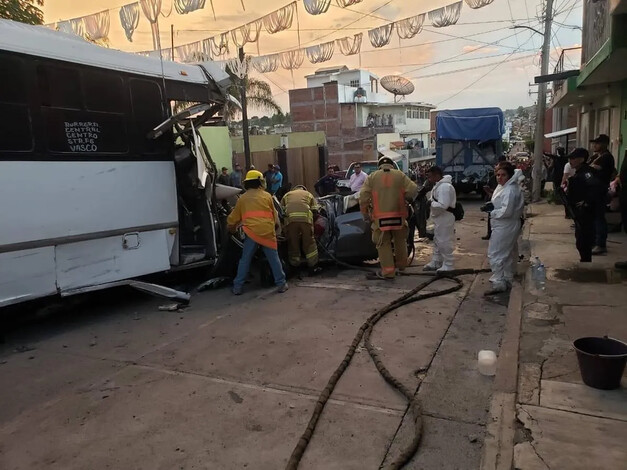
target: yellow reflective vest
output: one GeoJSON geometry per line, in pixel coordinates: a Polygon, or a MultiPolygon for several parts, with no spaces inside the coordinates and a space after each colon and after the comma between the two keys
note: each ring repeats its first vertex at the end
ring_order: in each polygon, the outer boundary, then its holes
{"type": "Polygon", "coordinates": [[[360,209],[362,213],[370,215],[382,231],[397,230],[403,226],[408,215],[407,206],[407,201],[415,198],[418,190],[417,185],[408,178],[402,171],[395,169],[390,165],[382,165],[380,169],[368,176],[360,192],[360,209]]]}
{"type": "Polygon", "coordinates": [[[280,225],[278,214],[274,206],[272,196],[261,188],[247,190],[238,200],[235,207],[228,217],[227,222],[228,229],[232,231],[236,228],[241,225],[246,235],[259,244],[270,248],[277,249],[277,240],[275,227],[280,225]]]}
{"type": "Polygon", "coordinates": [[[300,189],[296,189],[288,192],[281,201],[281,205],[284,209],[288,223],[291,222],[303,222],[313,224],[313,216],[312,211],[317,209],[317,204],[314,196],[306,190],[300,189]]]}

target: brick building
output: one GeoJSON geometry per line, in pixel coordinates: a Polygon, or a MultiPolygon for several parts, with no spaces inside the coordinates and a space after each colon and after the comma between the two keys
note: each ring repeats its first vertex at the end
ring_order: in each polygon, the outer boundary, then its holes
{"type": "Polygon", "coordinates": [[[429,147],[430,127],[429,113],[433,106],[425,103],[394,102],[392,95],[379,92],[379,77],[363,70],[350,70],[346,67],[319,69],[315,74],[308,76],[308,88],[289,90],[290,112],[292,119],[292,130],[296,132],[325,131],[329,153],[329,163],[336,164],[345,169],[353,161],[376,159],[376,134],[398,133],[400,138],[415,139],[425,147],[429,147]]]}

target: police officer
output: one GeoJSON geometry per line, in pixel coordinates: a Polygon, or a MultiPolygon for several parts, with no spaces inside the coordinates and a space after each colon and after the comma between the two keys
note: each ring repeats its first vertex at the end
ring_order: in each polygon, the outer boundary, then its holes
{"type": "Polygon", "coordinates": [[[282,198],[281,203],[286,216],[286,233],[288,244],[288,254],[290,266],[299,267],[301,263],[301,247],[305,256],[310,275],[315,275],[322,270],[317,266],[318,262],[318,251],[314,235],[313,220],[313,214],[318,208],[316,201],[313,195],[307,191],[306,187],[301,185],[297,185],[282,198]]]}
{"type": "Polygon", "coordinates": [[[408,254],[407,245],[408,226],[406,221],[408,214],[406,201],[414,199],[418,191],[417,185],[401,171],[397,169],[393,159],[382,155],[378,162],[379,169],[368,176],[361,189],[360,198],[360,209],[366,221],[372,221],[372,238],[377,248],[381,269],[379,273],[369,275],[369,279],[394,279],[397,268],[402,270],[406,267],[408,254]]]}
{"type": "Polygon", "coordinates": [[[598,176],[596,171],[588,165],[589,152],[583,148],[577,148],[569,154],[569,161],[576,174],[568,180],[568,202],[575,220],[576,247],[580,254],[580,262],[592,262],[592,251],[595,240],[595,222],[605,189],[598,176]]]}

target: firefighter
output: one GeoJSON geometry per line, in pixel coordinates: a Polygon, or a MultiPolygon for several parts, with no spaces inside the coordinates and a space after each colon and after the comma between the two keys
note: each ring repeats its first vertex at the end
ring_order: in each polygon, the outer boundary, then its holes
{"type": "Polygon", "coordinates": [[[408,227],[406,219],[408,215],[407,201],[414,199],[418,191],[417,185],[401,171],[397,169],[393,160],[386,156],[381,156],[378,163],[379,169],[368,176],[361,190],[360,197],[360,208],[365,220],[372,223],[372,236],[378,252],[381,268],[381,272],[368,275],[368,279],[394,279],[397,267],[401,271],[406,267],[408,255],[407,245],[408,227]]]}
{"type": "Polygon", "coordinates": [[[280,229],[280,221],[271,195],[264,190],[265,185],[263,174],[256,170],[249,170],[246,175],[244,182],[245,193],[239,198],[235,207],[227,219],[227,226],[230,232],[234,232],[241,226],[245,234],[245,239],[236,277],[233,283],[232,293],[240,296],[244,284],[248,276],[251,260],[260,245],[272,271],[275,283],[278,288],[278,292],[282,293],[288,290],[288,286],[278,253],[276,232],[280,229]]]}
{"type": "Polygon", "coordinates": [[[305,186],[297,185],[284,196],[281,201],[281,205],[285,213],[286,221],[286,234],[288,245],[288,253],[290,266],[299,267],[301,263],[301,249],[305,256],[310,275],[318,274],[321,270],[318,266],[318,251],[314,235],[313,218],[318,206],[314,196],[309,192],[305,186]]]}

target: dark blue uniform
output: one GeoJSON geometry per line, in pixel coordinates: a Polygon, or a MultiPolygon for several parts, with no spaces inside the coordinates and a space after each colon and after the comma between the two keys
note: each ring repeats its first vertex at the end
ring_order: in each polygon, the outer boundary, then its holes
{"type": "Polygon", "coordinates": [[[588,165],[584,163],[569,180],[568,185],[568,203],[575,217],[575,225],[576,247],[580,254],[580,261],[585,262],[590,262],[592,257],[592,249],[595,243],[595,222],[605,190],[604,184],[600,180],[597,172],[588,165]]]}

